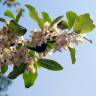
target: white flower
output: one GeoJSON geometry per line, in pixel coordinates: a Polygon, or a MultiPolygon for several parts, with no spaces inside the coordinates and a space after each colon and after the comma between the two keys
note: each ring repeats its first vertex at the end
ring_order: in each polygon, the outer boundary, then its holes
{"type": "Polygon", "coordinates": [[[58,50],[62,48],[67,49],[68,49],[70,41],[70,38],[69,38],[67,33],[62,33],[64,34],[61,34],[58,36],[57,37],[55,45],[55,50],[58,50]]]}
{"type": "Polygon", "coordinates": [[[16,43],[20,43],[18,44],[22,43],[20,44],[24,45],[25,40],[24,36],[20,36],[16,39],[16,43]]]}
{"type": "Polygon", "coordinates": [[[44,26],[43,27],[47,29],[49,28],[50,24],[49,22],[45,22],[44,26]]]}
{"type": "Polygon", "coordinates": [[[27,67],[29,67],[29,71],[31,71],[33,73],[37,72],[36,71],[36,70],[33,63],[32,63],[27,67]]]}
{"type": "Polygon", "coordinates": [[[71,34],[67,32],[65,32],[57,36],[56,42],[55,45],[55,50],[60,50],[61,48],[68,49],[68,47],[69,47],[73,48],[75,44],[76,45],[85,43],[85,39],[84,36],[86,35],[82,34],[84,35],[80,34],[71,33],[71,34]]]}
{"type": "Polygon", "coordinates": [[[27,48],[21,47],[18,51],[14,52],[11,53],[10,60],[11,61],[13,65],[18,66],[23,63],[26,62],[27,52],[27,48]]]}
{"type": "Polygon", "coordinates": [[[47,43],[47,41],[45,37],[43,32],[34,32],[32,36],[32,45],[33,47],[40,46],[44,43],[47,43]]]}
{"type": "Polygon", "coordinates": [[[77,44],[76,45],[85,43],[85,40],[83,36],[79,34],[75,35],[73,35],[71,39],[71,43],[77,44]]]}
{"type": "Polygon", "coordinates": [[[51,49],[48,53],[47,51],[46,57],[52,56],[54,52],[53,48],[52,51],[51,49]]]}
{"type": "Polygon", "coordinates": [[[54,32],[52,33],[56,33],[60,32],[60,29],[58,28],[56,22],[51,28],[51,30],[54,32]]]}
{"type": "Polygon", "coordinates": [[[49,31],[50,23],[49,22],[45,22],[44,26],[43,27],[43,33],[48,33],[49,31]]]}
{"type": "Polygon", "coordinates": [[[33,58],[31,57],[27,57],[29,58],[26,58],[27,67],[27,71],[34,73],[36,72],[36,70],[33,63],[34,63],[33,58]]]}

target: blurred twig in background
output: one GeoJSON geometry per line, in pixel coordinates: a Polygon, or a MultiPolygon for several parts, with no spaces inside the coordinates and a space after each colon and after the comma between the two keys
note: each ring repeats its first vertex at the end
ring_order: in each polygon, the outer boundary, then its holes
{"type": "Polygon", "coordinates": [[[9,85],[12,83],[11,80],[4,76],[0,76],[0,96],[7,96],[9,95],[5,93],[8,89],[9,85]]]}

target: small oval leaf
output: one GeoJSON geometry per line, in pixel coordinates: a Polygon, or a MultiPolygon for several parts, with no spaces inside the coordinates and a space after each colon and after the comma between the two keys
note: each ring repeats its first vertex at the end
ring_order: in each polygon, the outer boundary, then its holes
{"type": "Polygon", "coordinates": [[[6,23],[6,20],[4,18],[0,18],[0,21],[6,23]]]}
{"type": "Polygon", "coordinates": [[[70,54],[71,58],[72,64],[75,64],[76,60],[75,54],[76,56],[76,52],[75,48],[71,48],[69,47],[70,54]]]}
{"type": "Polygon", "coordinates": [[[13,19],[14,21],[15,17],[14,15],[10,10],[6,10],[8,11],[5,11],[4,15],[8,17],[13,19]]]}
{"type": "Polygon", "coordinates": [[[39,64],[43,67],[50,70],[57,71],[62,70],[64,68],[62,66],[55,61],[54,60],[46,59],[40,59],[38,60],[38,64],[39,64]]]}
{"type": "Polygon", "coordinates": [[[72,11],[68,11],[66,14],[66,16],[68,21],[69,31],[71,29],[74,23],[76,18],[78,17],[76,13],[72,11]]]}
{"type": "Polygon", "coordinates": [[[81,34],[90,32],[91,31],[95,28],[95,25],[93,23],[92,19],[91,19],[89,14],[87,13],[82,15],[81,15],[75,20],[73,28],[74,30],[74,32],[81,34]]]}
{"type": "Polygon", "coordinates": [[[4,74],[8,69],[8,65],[5,65],[1,67],[0,70],[0,74],[4,74]]]}
{"type": "Polygon", "coordinates": [[[17,78],[17,77],[23,73],[24,73],[24,72],[26,68],[26,64],[22,64],[18,67],[15,66],[12,72],[9,73],[8,78],[13,79],[17,78]]]}
{"type": "Polygon", "coordinates": [[[52,27],[55,23],[56,23],[60,21],[64,16],[59,16],[53,20],[51,24],[52,27]]]}
{"type": "Polygon", "coordinates": [[[47,12],[42,12],[43,19],[46,23],[47,22],[51,23],[51,19],[47,12]]]}
{"type": "Polygon", "coordinates": [[[37,12],[35,8],[31,5],[24,5],[28,8],[29,12],[29,16],[30,15],[32,19],[36,21],[40,28],[42,28],[44,24],[44,20],[39,17],[37,12]]]}
{"type": "Polygon", "coordinates": [[[37,77],[37,71],[36,73],[28,72],[24,72],[23,75],[24,83],[26,88],[28,88],[32,86],[32,84],[33,86],[35,82],[37,77]]]}
{"type": "Polygon", "coordinates": [[[15,20],[18,24],[20,18],[21,18],[22,15],[24,11],[25,10],[21,8],[18,13],[15,19],[15,20]]]}
{"type": "Polygon", "coordinates": [[[68,23],[64,20],[60,21],[57,25],[59,29],[60,28],[62,30],[69,28],[68,27],[68,23]]]}
{"type": "Polygon", "coordinates": [[[11,20],[8,26],[10,31],[13,32],[17,33],[18,36],[20,36],[24,35],[27,31],[27,29],[17,23],[13,20],[11,20]]]}

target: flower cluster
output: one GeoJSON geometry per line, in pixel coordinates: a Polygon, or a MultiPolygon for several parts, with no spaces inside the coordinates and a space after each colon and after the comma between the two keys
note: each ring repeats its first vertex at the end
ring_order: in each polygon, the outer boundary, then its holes
{"type": "Polygon", "coordinates": [[[54,24],[52,27],[50,23],[46,22],[44,25],[43,29],[42,30],[38,32],[37,30],[37,32],[33,32],[32,38],[31,42],[32,40],[32,44],[34,47],[38,46],[42,46],[42,44],[45,44],[49,42],[47,41],[53,41],[54,43],[54,47],[55,45],[54,50],[55,51],[62,49],[60,48],[68,49],[68,47],[74,47],[74,45],[78,45],[80,42],[81,44],[85,42],[85,38],[86,39],[88,38],[83,35],[85,34],[78,34],[74,32],[61,32],[63,31],[59,29],[61,28],[58,28],[57,24],[54,24]]]}
{"type": "Polygon", "coordinates": [[[77,34],[65,32],[63,33],[58,36],[57,35],[55,46],[55,50],[58,50],[63,47],[64,49],[68,49],[68,47],[74,48],[73,47],[75,46],[73,45],[78,45],[79,43],[83,44],[85,41],[85,39],[83,35],[81,34],[77,34]]]}
{"type": "Polygon", "coordinates": [[[25,47],[24,46],[28,41],[27,39],[27,41],[21,36],[16,36],[18,35],[14,32],[10,32],[7,28],[4,27],[4,28],[0,30],[0,67],[5,66],[3,65],[8,65],[13,64],[15,66],[20,66],[20,64],[25,63],[26,63],[28,68],[27,68],[30,72],[30,69],[34,71],[34,68],[29,67],[31,64],[33,67],[32,63],[34,59],[35,61],[35,59],[29,56],[28,57],[28,52],[29,50],[25,47]],[[19,46],[19,45],[23,45],[18,49],[17,50],[17,46],[19,46]]]}
{"type": "Polygon", "coordinates": [[[30,71],[34,72],[36,71],[34,67],[34,62],[38,60],[40,57],[41,59],[41,55],[43,56],[45,56],[56,51],[60,51],[62,49],[60,48],[68,49],[70,47],[74,47],[74,45],[78,45],[79,43],[83,43],[85,40],[85,36],[81,35],[83,34],[78,34],[74,32],[62,32],[62,31],[58,26],[56,23],[52,25],[50,23],[46,22],[45,23],[41,31],[33,31],[30,40],[28,40],[24,39],[24,36],[19,36],[14,32],[10,32],[5,26],[4,28],[0,30],[0,67],[1,67],[6,64],[9,65],[9,64],[13,64],[15,66],[20,66],[20,64],[25,63],[27,64],[27,70],[30,71]],[[55,47],[49,50],[47,50],[47,47],[49,42],[51,42],[52,46],[53,44],[54,46],[55,47]],[[33,50],[33,51],[38,53],[39,54],[38,56],[34,55],[29,55],[30,50],[33,50]],[[20,44],[20,48],[16,48],[19,46],[20,44]],[[31,49],[29,47],[27,46],[31,46],[31,49]],[[42,54],[43,52],[43,55],[42,54]]]}
{"type": "Polygon", "coordinates": [[[59,29],[57,26],[57,24],[55,24],[52,26],[51,27],[50,23],[46,22],[45,23],[42,30],[40,31],[36,31],[34,32],[33,30],[32,34],[33,32],[32,37],[32,44],[34,47],[39,46],[40,46],[44,43],[45,44],[49,41],[47,40],[52,41],[53,41],[53,38],[57,36],[60,30],[59,29]]]}

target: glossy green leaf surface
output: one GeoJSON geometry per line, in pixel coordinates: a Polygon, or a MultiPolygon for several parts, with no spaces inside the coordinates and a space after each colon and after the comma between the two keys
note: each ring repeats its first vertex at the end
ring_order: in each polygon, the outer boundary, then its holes
{"type": "Polygon", "coordinates": [[[63,69],[63,67],[55,61],[54,60],[46,59],[39,59],[38,62],[41,66],[47,69],[55,71],[58,71],[63,69]]]}
{"type": "Polygon", "coordinates": [[[63,20],[57,24],[58,28],[60,28],[62,30],[67,29],[69,27],[67,22],[64,20],[63,20]]]}
{"type": "Polygon", "coordinates": [[[7,21],[3,18],[0,18],[0,21],[5,23],[7,21]]]}
{"type": "Polygon", "coordinates": [[[7,72],[8,68],[8,65],[5,65],[1,67],[0,70],[0,74],[5,74],[3,73],[7,72]]]}
{"type": "Polygon", "coordinates": [[[69,48],[71,58],[72,64],[75,64],[76,60],[76,52],[75,48],[69,48]]]}
{"type": "Polygon", "coordinates": [[[13,15],[12,11],[8,10],[6,11],[5,11],[4,15],[8,17],[13,19],[14,21],[15,18],[14,13],[13,15]]]}
{"type": "Polygon", "coordinates": [[[16,23],[15,21],[11,20],[8,26],[10,31],[13,32],[17,33],[19,35],[17,36],[22,36],[23,35],[27,32],[26,28],[25,28],[22,26],[16,23]]]}
{"type": "Polygon", "coordinates": [[[64,16],[59,16],[53,20],[51,24],[52,27],[55,23],[56,23],[60,21],[64,16]]]}
{"type": "Polygon", "coordinates": [[[24,72],[26,68],[26,64],[22,64],[18,67],[14,66],[16,67],[14,67],[12,72],[9,73],[8,78],[13,79],[17,78],[17,77],[23,73],[24,73],[24,72]]]}
{"type": "Polygon", "coordinates": [[[91,19],[89,14],[86,13],[86,14],[81,15],[75,20],[73,28],[74,30],[74,32],[82,34],[85,33],[92,31],[95,27],[95,25],[93,23],[92,19],[91,19]]]}
{"type": "Polygon", "coordinates": [[[37,11],[36,10],[33,6],[29,5],[25,5],[28,9],[29,10],[29,14],[33,20],[35,20],[41,29],[43,27],[44,23],[43,19],[41,19],[38,15],[37,11]]]}
{"type": "Polygon", "coordinates": [[[23,75],[24,83],[26,88],[28,88],[32,86],[32,84],[33,86],[35,82],[37,77],[37,71],[36,73],[28,72],[24,72],[23,75]]]}
{"type": "Polygon", "coordinates": [[[51,19],[47,12],[42,12],[42,16],[44,21],[47,22],[51,23],[51,19]]]}
{"type": "Polygon", "coordinates": [[[18,23],[24,11],[25,10],[21,8],[20,10],[19,8],[19,11],[15,19],[16,22],[18,23]]]}
{"type": "Polygon", "coordinates": [[[78,17],[76,13],[72,11],[68,11],[66,14],[67,20],[68,20],[68,24],[69,28],[68,27],[69,31],[72,27],[74,23],[76,18],[78,17]]]}

